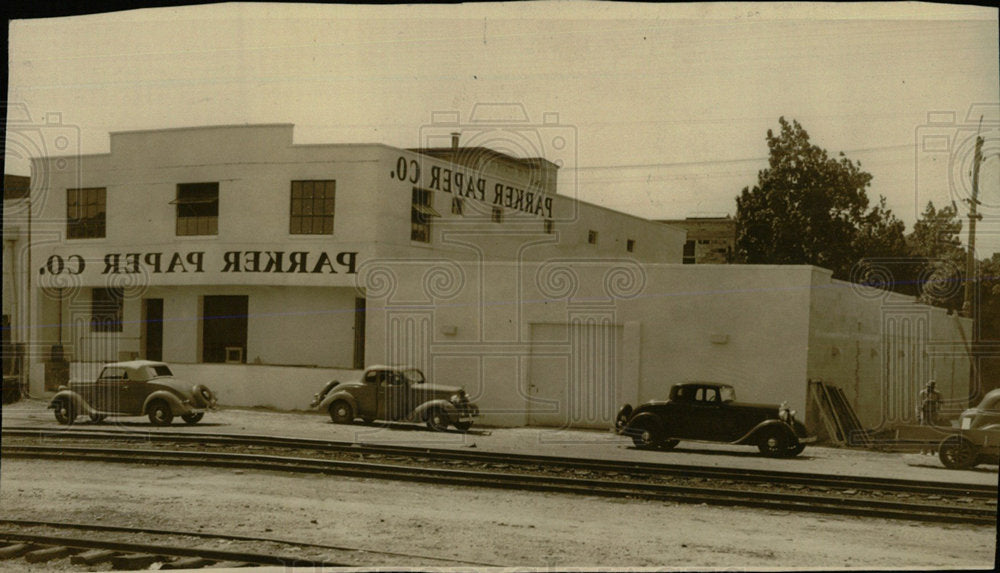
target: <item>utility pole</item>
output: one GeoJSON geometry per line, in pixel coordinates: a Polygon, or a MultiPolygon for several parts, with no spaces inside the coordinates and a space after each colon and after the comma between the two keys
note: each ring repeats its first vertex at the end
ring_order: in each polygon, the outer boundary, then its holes
{"type": "Polygon", "coordinates": [[[975,316],[975,307],[973,299],[977,293],[978,275],[976,271],[975,246],[975,231],[977,220],[982,217],[977,212],[978,202],[978,187],[980,166],[982,159],[983,138],[977,133],[973,162],[972,183],[972,196],[970,201],[969,222],[969,234],[964,296],[962,314],[972,320],[971,331],[971,341],[969,357],[969,394],[973,396],[979,396],[978,371],[978,359],[979,349],[978,326],[975,316]]]}
{"type": "MultiPolygon", "coordinates": [[[[978,199],[978,186],[980,166],[982,159],[982,148],[984,141],[982,137],[977,135],[974,153],[972,179],[972,197],[970,201],[969,222],[969,232],[963,308],[962,315],[973,319],[974,309],[973,299],[974,295],[974,287],[977,282],[975,251],[975,232],[977,220],[982,216],[977,213],[978,199]]],[[[973,336],[975,339],[975,328],[973,328],[973,336]]]]}

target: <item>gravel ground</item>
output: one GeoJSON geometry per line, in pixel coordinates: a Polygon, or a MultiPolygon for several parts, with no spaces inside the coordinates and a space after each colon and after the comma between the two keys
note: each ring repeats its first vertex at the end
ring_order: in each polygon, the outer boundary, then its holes
{"type": "MultiPolygon", "coordinates": [[[[992,568],[996,534],[993,527],[922,524],[890,520],[794,515],[782,512],[491,490],[480,488],[451,488],[384,481],[192,468],[165,468],[82,463],[10,460],[3,462],[0,501],[5,518],[87,522],[257,536],[352,547],[375,552],[375,564],[397,569],[409,558],[376,554],[383,551],[411,556],[456,559],[456,566],[538,567],[561,569],[572,567],[787,568],[992,568]]],[[[73,571],[65,559],[44,566],[29,566],[22,560],[0,564],[0,571],[73,571]]]]}
{"type": "MultiPolygon", "coordinates": [[[[396,570],[425,556],[454,559],[478,569],[484,566],[605,569],[613,567],[726,568],[789,569],[994,568],[996,528],[782,513],[738,508],[724,508],[469,488],[449,488],[384,481],[223,470],[15,460],[5,460],[0,467],[0,508],[5,518],[74,521],[261,536],[398,553],[404,557],[375,554],[375,564],[396,570]]],[[[607,432],[526,428],[475,428],[471,433],[432,433],[418,426],[338,426],[318,414],[225,409],[211,413],[197,426],[175,424],[166,430],[270,435],[446,447],[672,463],[997,484],[997,466],[984,466],[968,471],[945,470],[934,457],[815,447],[791,461],[761,458],[753,448],[683,443],[672,452],[635,451],[628,441],[607,432]]],[[[3,428],[25,425],[59,428],[43,402],[25,401],[3,407],[3,428]]],[[[124,418],[95,425],[80,422],[79,427],[158,431],[143,418],[124,418]]],[[[44,566],[0,562],[0,571],[74,571],[65,559],[44,566]]]]}
{"type": "MultiPolygon", "coordinates": [[[[630,441],[608,431],[565,430],[541,428],[484,428],[475,426],[467,433],[452,431],[441,433],[427,431],[423,426],[411,424],[394,424],[386,426],[336,425],[325,415],[308,412],[278,412],[262,410],[222,409],[207,414],[203,422],[192,426],[177,422],[164,430],[174,432],[179,431],[268,435],[440,448],[477,448],[484,451],[513,452],[572,457],[641,461],[677,464],[864,476],[993,485],[998,484],[998,466],[985,465],[969,470],[947,470],[934,455],[891,453],[816,446],[807,447],[801,456],[790,459],[762,458],[754,447],[703,443],[683,442],[674,450],[667,452],[640,451],[633,448],[630,441]]],[[[3,407],[3,427],[26,425],[60,428],[44,401],[26,400],[3,407]]],[[[98,425],[81,416],[76,427],[150,431],[161,431],[149,424],[145,417],[112,418],[98,425]]]]}

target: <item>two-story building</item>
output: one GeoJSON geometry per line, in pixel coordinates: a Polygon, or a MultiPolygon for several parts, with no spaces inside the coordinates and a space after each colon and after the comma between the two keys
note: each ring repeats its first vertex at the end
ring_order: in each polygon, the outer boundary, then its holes
{"type": "Polygon", "coordinates": [[[225,405],[303,409],[324,381],[355,377],[367,363],[409,363],[422,367],[431,379],[465,387],[482,408],[484,424],[607,427],[619,403],[664,398],[672,382],[712,380],[734,384],[743,400],[787,402],[808,417],[810,378],[839,384],[865,423],[873,426],[910,419],[917,391],[932,375],[953,407],[969,402],[968,363],[960,345],[969,335],[969,321],[882,291],[832,280],[829,271],[807,266],[683,265],[685,230],[592,205],[557,191],[557,164],[543,158],[517,158],[479,146],[413,150],[377,144],[298,144],[290,124],[205,127],[111,133],[109,153],[33,159],[30,234],[16,261],[19,323],[13,330],[30,351],[30,390],[43,396],[70,377],[92,377],[103,362],[140,357],[168,361],[179,375],[210,385],[225,405]]]}

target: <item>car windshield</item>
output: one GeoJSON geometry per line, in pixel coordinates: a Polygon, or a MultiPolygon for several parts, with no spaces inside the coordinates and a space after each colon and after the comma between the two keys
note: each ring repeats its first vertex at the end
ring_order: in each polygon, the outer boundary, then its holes
{"type": "Polygon", "coordinates": [[[420,370],[415,368],[409,368],[401,371],[406,378],[408,382],[412,384],[417,383],[423,383],[425,380],[424,376],[420,370]]]}
{"type": "Polygon", "coordinates": [[[721,386],[719,389],[722,401],[725,402],[735,401],[735,391],[733,387],[727,386],[721,386]]]}

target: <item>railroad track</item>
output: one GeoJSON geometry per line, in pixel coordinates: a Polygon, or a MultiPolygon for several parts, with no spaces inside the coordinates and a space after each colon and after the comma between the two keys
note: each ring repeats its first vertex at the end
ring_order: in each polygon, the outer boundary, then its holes
{"type": "Polygon", "coordinates": [[[313,544],[270,538],[92,524],[0,519],[0,560],[22,559],[28,563],[40,563],[69,557],[71,565],[119,570],[148,569],[157,562],[160,570],[270,566],[299,567],[320,570],[325,567],[408,566],[416,565],[437,568],[462,566],[497,567],[493,564],[371,550],[332,545],[313,544]],[[221,544],[246,548],[237,550],[216,548],[221,544]],[[260,553],[261,548],[271,549],[269,553],[260,553]],[[141,541],[122,542],[122,538],[141,541]],[[340,557],[328,557],[332,553],[340,557]]]}
{"type": "Polygon", "coordinates": [[[137,441],[152,444],[160,443],[205,445],[209,444],[239,448],[272,448],[274,452],[297,450],[304,452],[335,453],[363,457],[368,460],[383,459],[394,461],[412,460],[421,463],[438,462],[452,466],[458,464],[470,467],[481,467],[483,463],[494,469],[519,471],[545,469],[617,475],[665,477],[730,485],[734,482],[754,484],[773,484],[793,489],[807,488],[819,491],[830,490],[879,492],[895,495],[924,495],[930,497],[997,500],[997,486],[851,476],[835,476],[814,473],[707,467],[649,462],[602,460],[463,450],[369,444],[298,438],[251,435],[229,435],[158,431],[152,432],[85,429],[5,428],[2,432],[6,438],[22,438],[70,440],[137,441]]]}
{"type": "Polygon", "coordinates": [[[748,507],[791,512],[808,512],[923,521],[996,525],[996,504],[969,496],[959,503],[936,496],[904,501],[888,500],[856,491],[771,491],[761,487],[751,490],[718,484],[681,485],[672,480],[651,476],[614,472],[596,477],[566,477],[544,474],[544,468],[531,472],[509,472],[507,467],[475,470],[429,467],[423,464],[388,464],[383,462],[334,460],[317,458],[195,450],[187,451],[40,445],[10,445],[6,439],[2,449],[3,458],[51,459],[113,463],[139,463],[247,469],[269,471],[331,474],[361,478],[392,479],[455,486],[472,486],[595,496],[637,498],[671,502],[748,507]]]}

